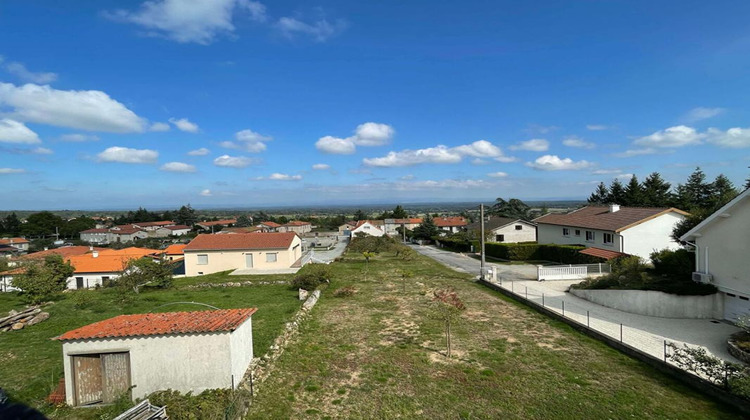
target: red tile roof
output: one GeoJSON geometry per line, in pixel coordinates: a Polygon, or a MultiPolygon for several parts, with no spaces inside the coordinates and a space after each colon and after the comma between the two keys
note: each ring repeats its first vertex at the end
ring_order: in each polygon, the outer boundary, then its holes
{"type": "Polygon", "coordinates": [[[172,226],[164,226],[164,228],[171,230],[185,230],[185,229],[189,230],[191,229],[189,226],[185,225],[176,225],[172,226]]]}
{"type": "MultiPolygon", "coordinates": [[[[66,259],[73,256],[79,255],[83,255],[92,251],[91,247],[85,246],[70,246],[66,247],[56,248],[29,254],[19,257],[20,260],[29,260],[33,259],[44,258],[50,255],[59,255],[66,259]]],[[[101,252],[107,248],[99,248],[95,247],[92,249],[101,252]]]]}
{"type": "Polygon", "coordinates": [[[367,223],[376,227],[380,227],[385,225],[383,220],[361,220],[357,221],[355,229],[356,228],[358,228],[364,224],[367,223]]]}
{"type": "Polygon", "coordinates": [[[461,217],[434,217],[434,222],[437,227],[455,227],[466,226],[467,222],[465,218],[461,217]]]}
{"type": "Polygon", "coordinates": [[[107,229],[100,229],[94,228],[96,229],[90,229],[79,232],[82,234],[89,233],[106,233],[110,231],[107,229]]]}
{"type": "Polygon", "coordinates": [[[223,220],[212,221],[200,222],[196,223],[201,226],[207,227],[220,225],[224,226],[232,224],[234,224],[238,221],[235,219],[227,219],[223,220]]]}
{"type": "Polygon", "coordinates": [[[263,222],[259,224],[265,226],[269,227],[276,228],[277,228],[281,226],[280,224],[270,221],[266,221],[268,222],[263,222]]]}
{"type": "Polygon", "coordinates": [[[175,225],[175,222],[171,221],[158,221],[154,222],[141,222],[133,223],[133,225],[143,227],[162,226],[166,226],[175,225]]]}
{"type": "Polygon", "coordinates": [[[155,254],[161,254],[162,251],[144,248],[129,247],[121,250],[105,249],[98,251],[98,256],[94,257],[93,253],[82,255],[72,256],[67,259],[75,269],[74,273],[118,273],[124,270],[130,260],[138,259],[155,254]]]}
{"type": "Polygon", "coordinates": [[[97,339],[119,337],[190,334],[231,331],[235,330],[256,312],[258,308],[244,308],[240,309],[216,310],[185,312],[149,313],[145,314],[122,315],[74,329],[55,338],[62,341],[73,340],[97,339]]]}
{"type": "Polygon", "coordinates": [[[141,232],[142,230],[141,228],[131,225],[121,225],[115,227],[109,230],[113,234],[121,235],[119,234],[132,234],[137,232],[141,232]]]}
{"type": "Polygon", "coordinates": [[[300,226],[311,225],[311,223],[302,221],[291,221],[287,223],[283,226],[300,226]]]}
{"type": "Polygon", "coordinates": [[[9,245],[22,244],[26,244],[30,243],[29,241],[24,238],[16,237],[12,238],[0,238],[0,244],[9,245]]]}
{"type": "Polygon", "coordinates": [[[623,253],[615,251],[602,249],[600,248],[591,247],[579,251],[579,253],[596,257],[603,258],[608,260],[628,255],[628,254],[623,253]]]}
{"type": "Polygon", "coordinates": [[[170,255],[183,255],[183,252],[184,248],[188,245],[184,244],[174,244],[169,246],[164,250],[165,254],[170,255]]]}
{"type": "Polygon", "coordinates": [[[422,218],[408,218],[406,219],[390,219],[389,223],[394,224],[421,224],[423,220],[422,218]]]}
{"type": "Polygon", "coordinates": [[[199,235],[188,244],[184,251],[205,250],[235,250],[258,249],[284,249],[289,248],[297,235],[293,232],[286,232],[284,233],[244,233],[219,235],[215,234],[203,234],[199,235]]]}
{"type": "Polygon", "coordinates": [[[566,214],[555,214],[551,213],[540,217],[534,220],[536,223],[586,228],[620,232],[633,226],[644,222],[664,214],[675,212],[682,215],[688,215],[684,211],[674,208],[620,207],[618,211],[611,213],[609,207],[601,206],[588,206],[566,214]]]}

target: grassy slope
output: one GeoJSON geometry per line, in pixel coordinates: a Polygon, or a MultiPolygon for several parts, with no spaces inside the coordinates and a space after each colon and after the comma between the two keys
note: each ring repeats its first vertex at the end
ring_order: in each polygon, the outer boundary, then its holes
{"type": "MultiPolygon", "coordinates": [[[[147,291],[135,296],[131,303],[117,304],[117,297],[113,290],[84,291],[89,297],[90,302],[82,308],[77,308],[72,294],[66,293],[61,300],[45,309],[52,315],[47,321],[17,332],[0,333],[0,384],[9,394],[13,400],[37,407],[51,415],[58,415],[62,418],[72,416],[67,410],[57,414],[42,401],[53,390],[62,374],[62,343],[49,339],[72,329],[121,314],[188,310],[193,311],[207,308],[194,305],[171,305],[156,309],[160,305],[173,302],[201,302],[221,308],[258,307],[258,311],[253,317],[254,341],[254,351],[257,356],[265,354],[269,346],[300,306],[296,293],[283,284],[230,288],[212,288],[197,290],[187,290],[147,291]]],[[[23,302],[13,293],[0,293],[0,313],[24,307],[23,302]]],[[[96,410],[78,410],[74,416],[85,416],[96,410]]],[[[193,283],[193,279],[185,279],[183,283],[193,283]]]]}
{"type": "Polygon", "coordinates": [[[731,410],[596,341],[471,282],[467,276],[456,273],[423,256],[412,262],[403,262],[392,256],[380,255],[366,267],[361,258],[348,253],[345,262],[334,264],[334,279],[308,321],[303,325],[299,339],[285,351],[269,379],[260,386],[248,418],[529,418],[737,418],[731,410]],[[430,316],[432,289],[454,286],[468,307],[454,328],[454,360],[444,357],[442,325],[430,316]],[[350,298],[332,298],[333,289],[353,285],[359,292],[350,298]],[[403,293],[399,267],[404,267],[415,273],[403,293]]]}

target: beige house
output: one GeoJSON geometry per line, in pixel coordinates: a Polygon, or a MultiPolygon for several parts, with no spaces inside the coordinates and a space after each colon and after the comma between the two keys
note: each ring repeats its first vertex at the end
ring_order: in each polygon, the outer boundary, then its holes
{"type": "Polygon", "coordinates": [[[299,264],[302,254],[302,241],[296,233],[291,232],[279,233],[215,234],[200,234],[183,249],[185,264],[185,276],[194,276],[215,273],[224,271],[241,269],[249,274],[255,273],[260,274],[276,270],[288,269],[299,264]]]}
{"type": "MultiPolygon", "coordinates": [[[[484,224],[485,234],[486,240],[493,242],[508,243],[533,242],[537,240],[537,233],[536,226],[532,223],[519,219],[500,217],[490,217],[484,224]]],[[[467,226],[467,230],[477,237],[481,236],[481,225],[479,221],[467,226]]]]}
{"type": "Polygon", "coordinates": [[[280,232],[294,232],[301,235],[311,232],[312,228],[311,223],[302,221],[291,221],[279,227],[277,231],[280,232]]]}
{"type": "Polygon", "coordinates": [[[417,227],[422,223],[422,218],[409,218],[405,219],[384,219],[384,230],[387,236],[399,236],[398,228],[404,227],[408,230],[413,230],[417,227]]]}

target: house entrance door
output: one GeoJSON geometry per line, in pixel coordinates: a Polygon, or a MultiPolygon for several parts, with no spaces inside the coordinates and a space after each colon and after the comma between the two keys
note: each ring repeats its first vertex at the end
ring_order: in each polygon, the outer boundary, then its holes
{"type": "Polygon", "coordinates": [[[246,268],[253,268],[253,254],[245,254],[246,264],[246,268]]]}

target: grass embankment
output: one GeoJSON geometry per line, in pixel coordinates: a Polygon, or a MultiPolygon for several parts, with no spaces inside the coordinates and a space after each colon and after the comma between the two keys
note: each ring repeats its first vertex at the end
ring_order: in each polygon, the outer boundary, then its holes
{"type": "Polygon", "coordinates": [[[419,256],[413,261],[403,261],[392,254],[381,254],[366,263],[360,253],[347,253],[344,261],[333,264],[333,280],[309,318],[302,326],[300,336],[284,352],[268,380],[260,386],[247,418],[540,418],[685,418],[689,419],[738,418],[731,410],[638,362],[600,343],[472,282],[468,276],[449,270],[432,260],[419,256]],[[454,358],[446,359],[442,324],[431,316],[430,303],[433,290],[453,286],[467,307],[453,327],[454,358]],[[358,290],[352,297],[332,298],[335,290],[348,285],[358,290]],[[401,270],[412,271],[404,291],[401,270]]]}
{"type": "MultiPolygon", "coordinates": [[[[6,390],[13,401],[23,403],[39,409],[49,416],[59,418],[101,418],[109,418],[107,409],[56,409],[44,403],[44,398],[55,388],[62,373],[62,344],[52,338],[65,332],[88,324],[122,314],[176,311],[192,311],[209,309],[203,306],[184,304],[161,306],[167,303],[180,302],[199,302],[225,309],[247,307],[258,307],[258,311],[253,317],[254,352],[258,357],[263,355],[300,306],[297,294],[286,285],[265,285],[259,286],[186,290],[147,290],[137,295],[133,294],[129,302],[121,302],[114,289],[106,289],[66,293],[54,304],[44,308],[51,314],[48,320],[20,331],[0,333],[0,386],[6,390]]],[[[14,293],[0,293],[0,313],[24,307],[23,301],[14,293]]],[[[233,277],[225,279],[219,275],[211,277],[189,278],[177,280],[176,285],[210,282],[238,281],[233,277]]]]}

